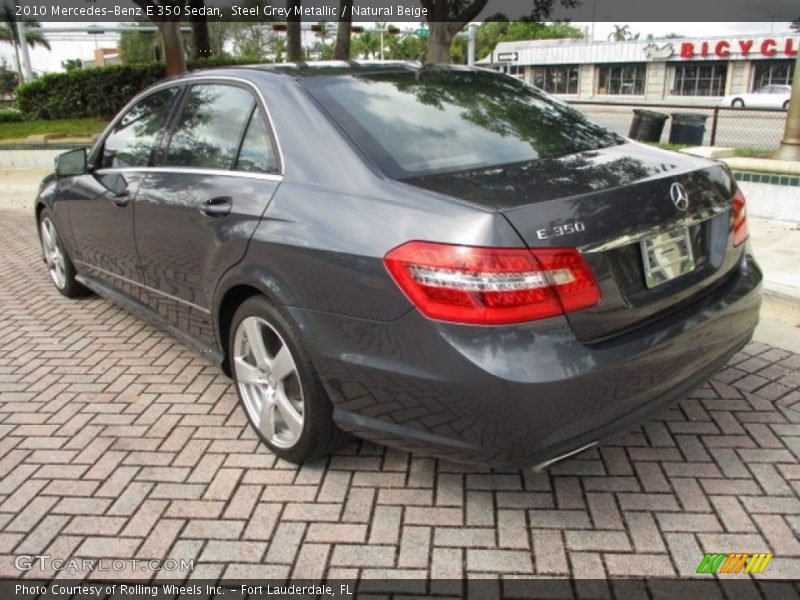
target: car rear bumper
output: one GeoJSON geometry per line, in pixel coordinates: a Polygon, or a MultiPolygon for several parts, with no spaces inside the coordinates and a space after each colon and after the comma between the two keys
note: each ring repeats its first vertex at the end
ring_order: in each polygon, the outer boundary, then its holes
{"type": "Polygon", "coordinates": [[[564,318],[503,327],[474,327],[432,322],[413,310],[394,322],[364,321],[299,309],[291,309],[315,352],[317,367],[335,408],[334,418],[343,429],[383,444],[457,461],[540,467],[639,424],[686,395],[724,365],[751,337],[759,317],[761,272],[752,257],[747,254],[729,280],[708,295],[656,321],[597,344],[578,343],[564,318]]]}

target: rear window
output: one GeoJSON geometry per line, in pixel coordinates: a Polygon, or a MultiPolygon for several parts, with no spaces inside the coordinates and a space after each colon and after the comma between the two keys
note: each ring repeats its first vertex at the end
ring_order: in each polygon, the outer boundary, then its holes
{"type": "Polygon", "coordinates": [[[416,177],[427,174],[485,168],[560,156],[622,143],[623,138],[587,120],[577,111],[510,77],[487,72],[447,70],[431,67],[416,71],[380,73],[310,78],[306,84],[309,89],[360,148],[377,163],[379,168],[394,178],[416,177]]]}

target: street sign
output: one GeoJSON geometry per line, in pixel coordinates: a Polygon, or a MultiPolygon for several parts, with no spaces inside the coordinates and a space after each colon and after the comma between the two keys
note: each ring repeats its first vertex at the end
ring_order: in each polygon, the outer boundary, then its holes
{"type": "Polygon", "coordinates": [[[426,28],[415,29],[415,34],[419,37],[429,37],[430,33],[430,30],[426,28]]]}
{"type": "Polygon", "coordinates": [[[501,52],[496,54],[496,60],[502,62],[509,62],[518,60],[518,52],[501,52]]]}

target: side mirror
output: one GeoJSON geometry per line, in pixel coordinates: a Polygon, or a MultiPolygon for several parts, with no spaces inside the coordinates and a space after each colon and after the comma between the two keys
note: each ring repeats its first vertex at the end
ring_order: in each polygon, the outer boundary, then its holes
{"type": "Polygon", "coordinates": [[[68,151],[58,156],[55,160],[55,167],[56,175],[60,177],[79,175],[83,174],[87,172],[87,153],[85,148],[81,148],[68,151]]]}

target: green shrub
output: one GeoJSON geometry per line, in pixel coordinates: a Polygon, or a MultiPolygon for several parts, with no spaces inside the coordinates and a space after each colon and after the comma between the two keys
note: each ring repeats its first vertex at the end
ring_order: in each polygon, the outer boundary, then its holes
{"type": "Polygon", "coordinates": [[[7,123],[20,122],[26,119],[20,111],[2,108],[0,108],[0,123],[7,123]]]}
{"type": "MultiPolygon", "coordinates": [[[[165,66],[162,62],[137,65],[117,65],[84,69],[63,73],[51,73],[18,87],[16,93],[18,107],[28,119],[56,119],[90,117],[109,118],[115,114],[139,91],[165,77],[165,66]]],[[[194,69],[259,62],[257,58],[239,57],[211,57],[190,63],[189,68],[194,69]]]]}

